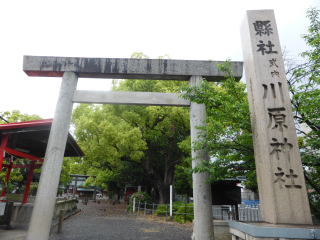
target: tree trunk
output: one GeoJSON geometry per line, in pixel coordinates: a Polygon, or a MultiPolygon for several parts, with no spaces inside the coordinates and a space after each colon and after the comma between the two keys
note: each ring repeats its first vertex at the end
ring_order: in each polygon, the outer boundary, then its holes
{"type": "MultiPolygon", "coordinates": [[[[148,146],[147,155],[147,160],[143,165],[143,167],[149,176],[154,179],[154,183],[156,186],[158,190],[159,194],[159,204],[168,204],[170,201],[170,185],[172,185],[174,172],[174,165],[169,168],[166,167],[166,172],[164,175],[164,179],[162,179],[160,175],[153,169],[152,158],[153,156],[149,146],[148,146]]],[[[168,162],[168,159],[164,160],[168,162]]],[[[148,145],[148,141],[147,144],[148,145]]]]}

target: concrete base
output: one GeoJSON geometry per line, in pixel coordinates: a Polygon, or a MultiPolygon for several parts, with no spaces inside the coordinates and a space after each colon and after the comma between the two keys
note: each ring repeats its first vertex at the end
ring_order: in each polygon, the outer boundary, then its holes
{"type": "MultiPolygon", "coordinates": [[[[232,238],[232,236],[229,230],[229,221],[215,220],[213,220],[213,224],[214,240],[231,240],[232,238]]],[[[192,237],[192,238],[195,237],[194,231],[192,237]]],[[[194,223],[194,220],[193,221],[194,223]]]]}
{"type": "Polygon", "coordinates": [[[232,236],[229,229],[229,221],[223,221],[215,220],[213,221],[214,233],[214,240],[231,240],[232,238],[232,236]]]}
{"type": "Polygon", "coordinates": [[[291,239],[320,239],[320,226],[308,225],[279,224],[274,224],[263,222],[245,222],[231,221],[229,222],[231,237],[232,235],[232,240],[275,240],[282,239],[280,240],[291,239]]]}

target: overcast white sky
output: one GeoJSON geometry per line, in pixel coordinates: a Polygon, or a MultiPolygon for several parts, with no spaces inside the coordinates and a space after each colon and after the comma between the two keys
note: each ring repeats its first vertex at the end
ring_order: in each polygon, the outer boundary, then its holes
{"type": "MultiPolygon", "coordinates": [[[[304,42],[300,39],[300,34],[306,33],[308,24],[305,14],[308,6],[319,6],[320,0],[291,1],[287,0],[269,0],[265,1],[249,0],[199,0],[195,1],[181,0],[144,1],[136,0],[123,1],[119,0],[91,1],[67,0],[43,1],[23,0],[19,1],[0,1],[0,8],[0,74],[0,111],[20,110],[22,113],[37,114],[44,118],[53,118],[56,103],[61,82],[61,78],[46,78],[28,77],[22,70],[23,55],[54,56],[85,57],[129,58],[133,52],[143,52],[151,58],[167,54],[173,59],[200,60],[223,60],[230,58],[234,61],[242,61],[242,55],[239,29],[246,10],[263,9],[274,9],[279,32],[281,45],[287,47],[295,56],[306,49],[304,42]]],[[[79,79],[78,89],[85,90],[110,90],[111,79],[79,79]]]]}

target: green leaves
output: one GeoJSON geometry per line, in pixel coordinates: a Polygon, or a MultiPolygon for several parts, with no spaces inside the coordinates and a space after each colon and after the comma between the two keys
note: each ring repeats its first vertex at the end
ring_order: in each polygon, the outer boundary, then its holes
{"type": "MultiPolygon", "coordinates": [[[[177,164],[181,164],[185,156],[190,156],[190,139],[185,139],[190,135],[189,108],[151,106],[113,105],[94,105],[80,104],[73,110],[72,121],[75,129],[74,133],[78,142],[86,156],[80,160],[76,161],[72,167],[73,171],[79,170],[86,174],[93,173],[98,176],[94,182],[102,184],[112,181],[116,181],[119,186],[124,184],[124,180],[128,183],[141,182],[141,178],[131,179],[119,176],[122,174],[132,175],[127,173],[128,165],[133,166],[139,166],[140,170],[144,170],[144,178],[160,192],[160,199],[167,201],[169,187],[173,180],[174,169],[177,164]]],[[[114,80],[112,90],[117,91],[158,92],[178,92],[179,87],[187,85],[187,82],[176,81],[135,80],[129,79],[118,81],[114,80]]],[[[137,58],[149,58],[142,53],[134,53],[132,57],[137,58]]]]}
{"type": "Polygon", "coordinates": [[[233,177],[246,174],[254,171],[255,167],[254,163],[253,146],[251,131],[250,115],[245,83],[240,82],[236,82],[232,74],[232,67],[229,59],[222,64],[218,64],[219,69],[225,73],[225,80],[221,83],[209,83],[204,80],[202,84],[198,86],[183,86],[179,89],[183,92],[180,97],[187,98],[200,104],[204,103],[206,106],[207,122],[207,128],[200,128],[205,138],[203,141],[198,141],[195,145],[197,149],[204,149],[209,152],[212,160],[210,163],[205,162],[194,171],[209,171],[210,175],[209,182],[213,182],[228,177],[233,177]]]}
{"type": "MultiPolygon", "coordinates": [[[[35,114],[31,115],[25,114],[27,113],[23,114],[18,110],[13,110],[12,112],[8,111],[2,111],[1,110],[0,115],[10,123],[17,122],[30,121],[34,120],[38,120],[42,119],[39,115],[35,114]]],[[[0,120],[0,124],[2,124],[7,123],[1,119],[0,120]]]]}

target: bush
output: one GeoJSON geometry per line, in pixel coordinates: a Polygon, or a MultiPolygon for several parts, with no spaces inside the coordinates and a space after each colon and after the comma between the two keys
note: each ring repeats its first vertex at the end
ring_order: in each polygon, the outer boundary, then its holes
{"type": "MultiPolygon", "coordinates": [[[[162,215],[160,214],[165,215],[166,213],[166,204],[161,204],[160,206],[159,204],[156,210],[156,214],[158,215],[162,215]]],[[[169,206],[168,209],[169,211],[169,206]]]]}
{"type": "Polygon", "coordinates": [[[135,203],[136,203],[136,207],[140,200],[140,202],[141,206],[139,206],[144,208],[144,203],[147,202],[147,207],[147,209],[151,209],[152,207],[153,206],[149,205],[148,204],[152,203],[150,195],[149,195],[145,192],[136,192],[130,197],[129,202],[129,206],[127,208],[128,212],[132,211],[132,208],[133,198],[136,198],[135,203]]]}
{"type": "Polygon", "coordinates": [[[129,205],[130,206],[127,206],[126,210],[128,211],[126,212],[131,212],[132,208],[131,210],[131,205],[129,205]]]}
{"type": "MultiPolygon", "coordinates": [[[[181,209],[181,207],[186,205],[185,204],[183,201],[176,201],[178,202],[174,202],[172,203],[173,207],[172,211],[173,215],[175,215],[175,211],[176,213],[180,207],[181,209]]],[[[170,206],[168,206],[168,211],[170,210],[170,206]]]]}
{"type": "Polygon", "coordinates": [[[132,195],[130,198],[130,204],[132,200],[133,202],[133,198],[136,198],[135,202],[138,203],[138,202],[142,203],[146,202],[148,203],[152,203],[151,200],[151,199],[150,195],[145,192],[137,192],[133,194],[132,195]]]}
{"type": "MultiPolygon", "coordinates": [[[[174,221],[176,222],[180,222],[180,223],[184,222],[185,211],[185,207],[184,205],[180,207],[174,217],[174,221]]],[[[193,203],[189,203],[188,205],[187,203],[187,211],[186,220],[190,222],[194,219],[194,215],[188,215],[190,214],[194,214],[194,212],[193,203]]]]}
{"type": "MultiPolygon", "coordinates": [[[[177,201],[172,203],[173,207],[172,212],[174,216],[175,214],[175,212],[177,212],[179,208],[180,208],[185,205],[184,202],[180,201],[177,201]]],[[[156,214],[158,215],[162,214],[165,215],[166,209],[166,204],[161,204],[163,205],[158,205],[158,206],[156,210],[156,214]]],[[[168,205],[168,215],[170,211],[170,205],[168,205]]]]}

